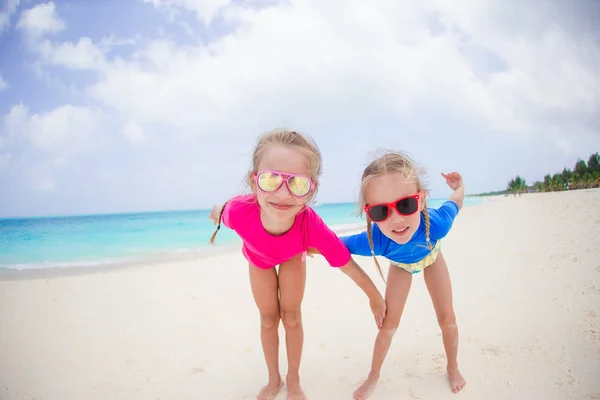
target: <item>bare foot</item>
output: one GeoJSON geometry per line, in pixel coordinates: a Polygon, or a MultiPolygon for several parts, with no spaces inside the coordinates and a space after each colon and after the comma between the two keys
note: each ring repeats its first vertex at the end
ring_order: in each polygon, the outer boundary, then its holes
{"type": "Polygon", "coordinates": [[[287,395],[287,400],[307,400],[305,395],[300,386],[299,378],[294,378],[286,377],[287,395]]]}
{"type": "Polygon", "coordinates": [[[269,383],[260,390],[256,398],[258,400],[273,400],[276,398],[278,393],[283,385],[283,380],[279,377],[277,380],[269,381],[269,383]]]}
{"type": "Polygon", "coordinates": [[[355,400],[365,400],[369,398],[376,386],[378,382],[379,377],[375,377],[369,376],[354,393],[353,398],[355,400]]]}
{"type": "Polygon", "coordinates": [[[457,393],[465,387],[466,383],[466,381],[458,369],[454,370],[448,370],[448,377],[451,389],[453,393],[457,393]]]}

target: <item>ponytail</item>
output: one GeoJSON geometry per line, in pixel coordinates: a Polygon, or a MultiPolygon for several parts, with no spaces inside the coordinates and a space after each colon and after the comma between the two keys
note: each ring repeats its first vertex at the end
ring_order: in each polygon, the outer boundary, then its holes
{"type": "Polygon", "coordinates": [[[222,219],[222,215],[225,208],[227,204],[227,202],[226,202],[221,209],[220,214],[219,212],[218,224],[216,229],[212,235],[210,239],[210,244],[214,244],[215,238],[220,228],[222,219]]]}
{"type": "Polygon", "coordinates": [[[374,248],[374,246],[372,234],[372,224],[369,218],[367,218],[367,231],[368,239],[372,255],[379,273],[383,281],[387,284],[386,280],[383,274],[382,269],[375,255],[374,248]]]}
{"type": "Polygon", "coordinates": [[[428,249],[431,250],[432,248],[430,237],[430,220],[427,206],[425,203],[424,210],[421,212],[424,218],[425,226],[425,230],[427,245],[428,249]]]}

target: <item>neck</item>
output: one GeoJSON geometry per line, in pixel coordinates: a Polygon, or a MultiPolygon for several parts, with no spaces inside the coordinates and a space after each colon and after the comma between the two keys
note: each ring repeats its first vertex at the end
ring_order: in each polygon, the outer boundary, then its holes
{"type": "Polygon", "coordinates": [[[284,221],[275,221],[270,218],[261,210],[260,215],[261,222],[265,230],[272,235],[277,236],[283,235],[289,231],[294,224],[295,218],[291,218],[290,220],[284,221]]]}

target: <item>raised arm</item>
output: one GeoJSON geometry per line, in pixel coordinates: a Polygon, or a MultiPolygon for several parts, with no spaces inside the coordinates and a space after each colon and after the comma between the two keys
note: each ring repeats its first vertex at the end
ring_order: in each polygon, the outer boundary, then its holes
{"type": "Polygon", "coordinates": [[[465,191],[462,177],[458,172],[452,172],[448,174],[442,173],[442,175],[446,180],[446,182],[450,188],[454,191],[449,198],[451,200],[455,202],[458,206],[459,210],[462,208],[465,194],[465,191]]]}

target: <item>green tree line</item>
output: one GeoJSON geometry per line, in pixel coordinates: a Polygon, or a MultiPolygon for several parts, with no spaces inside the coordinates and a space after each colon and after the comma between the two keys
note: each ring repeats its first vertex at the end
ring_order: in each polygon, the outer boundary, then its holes
{"type": "Polygon", "coordinates": [[[530,185],[519,175],[508,182],[506,192],[511,193],[517,193],[531,191],[537,191],[542,192],[568,190],[600,187],[600,154],[598,152],[591,154],[587,162],[578,158],[573,170],[565,167],[562,172],[553,174],[547,174],[542,181],[537,181],[530,185]]]}

